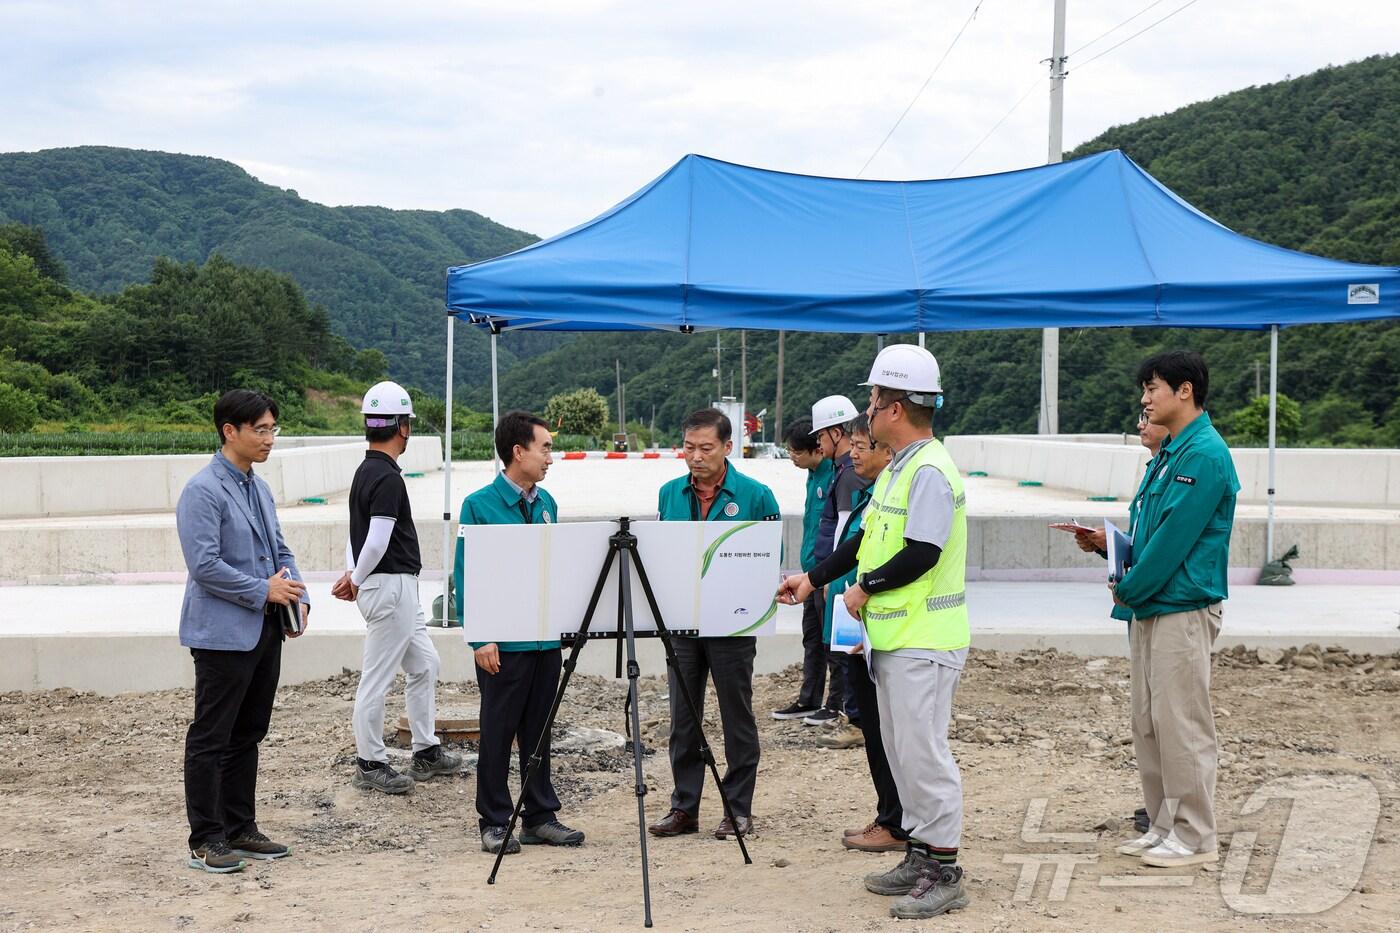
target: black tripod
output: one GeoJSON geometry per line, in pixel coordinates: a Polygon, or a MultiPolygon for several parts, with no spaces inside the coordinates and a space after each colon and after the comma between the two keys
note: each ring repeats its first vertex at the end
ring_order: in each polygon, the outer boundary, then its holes
{"type": "MultiPolygon", "coordinates": [[[[549,716],[522,778],[521,790],[503,840],[511,839],[523,807],[525,790],[541,763],[544,743],[549,739],[560,706],[584,644],[591,638],[619,638],[619,677],[622,643],[626,646],[628,687],[627,702],[630,718],[641,857],[645,927],[652,927],[645,805],[646,787],[643,772],[641,738],[637,688],[639,669],[636,659],[635,640],[639,635],[634,628],[629,569],[634,565],[656,627],[656,632],[642,632],[639,636],[655,636],[661,638],[669,667],[677,671],[676,684],[685,705],[696,724],[702,759],[709,768],[745,863],[753,864],[742,837],[738,832],[739,824],[719,776],[712,751],[704,736],[699,710],[682,677],[670,638],[677,634],[699,634],[693,631],[671,632],[666,627],[637,548],[638,539],[630,531],[630,517],[618,518],[619,530],[609,538],[609,547],[578,633],[564,636],[571,646],[549,716]],[[589,628],[615,559],[618,565],[619,577],[617,627],[615,631],[590,633],[589,628]]],[[[487,883],[494,884],[505,852],[504,840],[487,883]]]]}

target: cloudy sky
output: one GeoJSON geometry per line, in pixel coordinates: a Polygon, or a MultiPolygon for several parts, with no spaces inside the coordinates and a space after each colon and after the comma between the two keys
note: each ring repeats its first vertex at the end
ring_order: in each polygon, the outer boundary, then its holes
{"type": "MultiPolygon", "coordinates": [[[[845,176],[883,178],[920,178],[993,172],[1045,161],[1052,0],[866,0],[862,2],[558,0],[423,2],[91,2],[0,0],[0,151],[101,144],[208,155],[232,160],[264,180],[326,204],[375,204],[404,208],[471,208],[506,224],[547,236],[598,214],[689,152],[790,171],[845,176]],[[889,141],[871,158],[976,8],[977,14],[889,141]]],[[[1377,0],[1068,0],[1065,149],[1112,126],[1230,91],[1400,48],[1400,2],[1377,0]],[[1091,62],[1113,45],[1149,25],[1149,31],[1091,62]]]]}

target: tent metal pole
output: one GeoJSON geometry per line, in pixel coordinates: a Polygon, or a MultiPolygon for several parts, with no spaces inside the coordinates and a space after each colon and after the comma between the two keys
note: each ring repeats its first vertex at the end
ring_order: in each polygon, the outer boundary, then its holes
{"type": "Polygon", "coordinates": [[[1277,394],[1278,325],[1272,325],[1270,332],[1270,369],[1269,390],[1268,467],[1266,543],[1266,562],[1274,560],[1275,504],[1277,394]]]}
{"type": "Polygon", "coordinates": [[[497,475],[501,472],[502,466],[498,455],[495,451],[494,440],[494,432],[499,423],[498,374],[498,364],[497,347],[498,335],[493,328],[490,338],[491,358],[492,412],[492,430],[493,436],[492,451],[494,470],[497,475]]]}
{"type": "Polygon", "coordinates": [[[918,346],[921,348],[926,348],[925,332],[918,332],[918,346]]]}
{"type": "Polygon", "coordinates": [[[452,621],[451,614],[450,588],[452,579],[453,560],[451,527],[452,523],[452,494],[451,487],[452,465],[453,357],[456,315],[449,315],[447,321],[446,369],[445,376],[444,457],[443,557],[443,592],[442,627],[449,627],[452,621]]]}

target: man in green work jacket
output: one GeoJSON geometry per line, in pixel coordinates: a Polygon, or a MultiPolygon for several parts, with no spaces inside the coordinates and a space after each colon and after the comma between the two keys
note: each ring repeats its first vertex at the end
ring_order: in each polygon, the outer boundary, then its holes
{"type": "MultiPolygon", "coordinates": [[[[721,715],[726,765],[723,787],[735,816],[734,822],[726,815],[714,833],[717,839],[751,832],[751,812],[760,753],[758,733],[752,706],[752,675],[757,642],[754,635],[706,638],[679,637],[672,640],[678,668],[668,668],[671,721],[669,750],[674,782],[670,813],[648,829],[657,837],[696,833],[705,769],[700,749],[700,728],[684,702],[680,685],[682,679],[702,718],[706,679],[713,679],[721,715]]],[[[711,408],[693,412],[682,424],[684,453],[689,473],[663,485],[659,494],[658,513],[662,521],[736,521],[781,520],[776,498],[768,487],[742,474],[726,460],[732,449],[730,420],[720,411],[711,408]]]]}
{"type": "Polygon", "coordinates": [[[1142,403],[1149,421],[1166,429],[1170,437],[1153,461],[1142,494],[1134,500],[1130,518],[1133,534],[1132,565],[1112,587],[1115,602],[1131,610],[1132,718],[1133,740],[1151,827],[1145,834],[1117,848],[1121,854],[1137,856],[1148,866],[1175,867],[1217,862],[1217,841],[1213,802],[1217,763],[1217,744],[1210,698],[1211,647],[1221,628],[1222,602],[1227,596],[1228,551],[1239,484],[1229,450],[1204,410],[1208,392],[1208,370],[1199,353],[1172,351],[1149,358],[1139,369],[1138,382],[1143,388],[1142,403]]]}
{"type": "MultiPolygon", "coordinates": [[[[521,843],[576,846],[584,841],[584,833],[567,827],[555,818],[561,806],[551,782],[549,741],[546,735],[540,764],[524,794],[520,840],[505,835],[513,808],[508,781],[512,743],[518,744],[521,779],[548,720],[563,664],[559,639],[540,642],[473,643],[480,694],[480,735],[476,799],[483,852],[517,854],[521,843]]],[[[552,462],[552,438],[546,421],[522,411],[511,411],[501,418],[495,432],[495,446],[504,468],[493,482],[469,495],[462,504],[453,576],[465,626],[471,610],[471,595],[464,590],[465,543],[461,532],[469,525],[553,523],[559,518],[554,498],[539,486],[552,462]]]]}
{"type": "MultiPolygon", "coordinates": [[[[802,572],[810,571],[817,564],[816,549],[819,526],[827,493],[835,474],[832,460],[823,455],[821,444],[813,433],[811,419],[802,418],[792,424],[784,435],[789,458],[793,465],[807,472],[800,563],[802,572]]],[[[772,712],[772,717],[779,720],[802,719],[823,710],[823,693],[827,678],[828,654],[823,636],[823,616],[819,593],[813,593],[803,604],[802,632],[803,640],[803,674],[798,698],[794,703],[772,712]]],[[[828,706],[839,705],[842,685],[833,677],[828,706]]]]}

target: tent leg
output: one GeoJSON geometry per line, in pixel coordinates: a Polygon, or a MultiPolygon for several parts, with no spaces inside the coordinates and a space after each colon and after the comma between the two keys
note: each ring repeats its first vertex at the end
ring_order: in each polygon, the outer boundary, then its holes
{"type": "Polygon", "coordinates": [[[1274,555],[1275,505],[1276,454],[1277,380],[1278,345],[1278,325],[1272,325],[1270,332],[1270,353],[1268,459],[1267,513],[1266,536],[1266,561],[1273,561],[1274,555]]]}
{"type": "Polygon", "coordinates": [[[1042,330],[1042,355],[1040,412],[1038,433],[1049,435],[1058,434],[1058,378],[1059,328],[1047,328],[1042,330]]]}
{"type": "Polygon", "coordinates": [[[448,315],[447,324],[446,370],[445,379],[444,456],[443,564],[443,598],[442,627],[449,627],[452,623],[450,592],[453,562],[451,529],[452,521],[451,479],[452,463],[453,356],[455,329],[455,315],[448,315]]]}
{"type": "MultiPolygon", "coordinates": [[[[491,351],[492,412],[493,438],[495,429],[499,423],[498,376],[497,344],[498,334],[493,330],[490,337],[491,351]]],[[[495,472],[499,474],[502,468],[499,457],[494,451],[494,442],[493,444],[493,461],[495,472]]]]}
{"type": "Polygon", "coordinates": [[[925,348],[926,345],[925,334],[924,332],[918,332],[918,346],[921,348],[925,348]]]}

